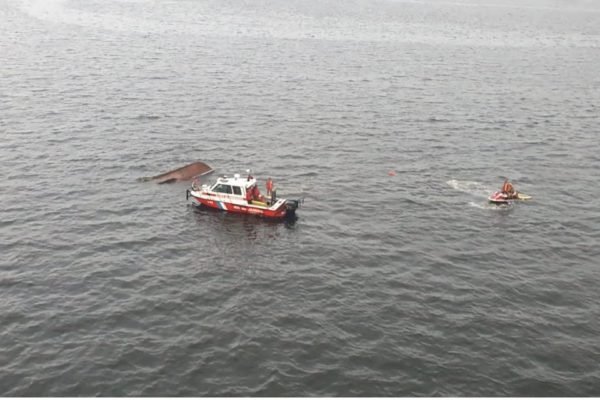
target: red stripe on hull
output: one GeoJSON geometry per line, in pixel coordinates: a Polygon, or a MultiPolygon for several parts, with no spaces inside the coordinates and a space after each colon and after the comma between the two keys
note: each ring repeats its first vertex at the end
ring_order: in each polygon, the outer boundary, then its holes
{"type": "Polygon", "coordinates": [[[194,196],[190,196],[197,202],[204,206],[215,209],[234,213],[256,215],[271,218],[282,218],[286,216],[287,209],[285,204],[275,210],[249,206],[245,206],[219,201],[215,201],[201,198],[194,196]]]}

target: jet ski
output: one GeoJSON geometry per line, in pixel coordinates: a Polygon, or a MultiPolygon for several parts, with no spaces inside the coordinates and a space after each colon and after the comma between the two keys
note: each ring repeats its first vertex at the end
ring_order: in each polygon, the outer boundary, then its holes
{"type": "Polygon", "coordinates": [[[507,194],[501,191],[497,191],[493,193],[488,197],[489,202],[496,204],[509,204],[515,201],[529,200],[533,197],[522,193],[516,192],[518,193],[514,196],[509,197],[507,194]]]}

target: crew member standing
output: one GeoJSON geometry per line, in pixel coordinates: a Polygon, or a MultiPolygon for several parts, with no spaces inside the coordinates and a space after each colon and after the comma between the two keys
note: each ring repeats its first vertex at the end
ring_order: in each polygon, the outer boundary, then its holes
{"type": "Polygon", "coordinates": [[[272,177],[269,177],[266,182],[266,195],[270,197],[272,192],[273,186],[273,182],[271,178],[272,177]]]}

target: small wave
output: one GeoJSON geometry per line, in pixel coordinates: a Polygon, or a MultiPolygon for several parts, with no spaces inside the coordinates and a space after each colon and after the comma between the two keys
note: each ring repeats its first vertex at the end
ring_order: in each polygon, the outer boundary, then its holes
{"type": "Polygon", "coordinates": [[[468,203],[469,206],[485,210],[490,210],[494,211],[495,210],[499,211],[501,210],[505,210],[513,206],[510,204],[504,205],[500,205],[488,203],[478,203],[472,201],[468,203]]]}
{"type": "Polygon", "coordinates": [[[310,187],[302,186],[298,187],[294,186],[290,187],[287,186],[281,190],[277,190],[277,196],[283,198],[293,197],[296,196],[305,197],[310,191],[310,187]]]}
{"type": "Polygon", "coordinates": [[[318,176],[318,173],[316,172],[306,172],[304,173],[300,173],[296,175],[299,177],[314,177],[318,176]]]}
{"type": "Polygon", "coordinates": [[[135,119],[140,120],[157,120],[161,118],[160,116],[156,115],[151,115],[149,114],[147,115],[142,114],[135,117],[135,119]]]}

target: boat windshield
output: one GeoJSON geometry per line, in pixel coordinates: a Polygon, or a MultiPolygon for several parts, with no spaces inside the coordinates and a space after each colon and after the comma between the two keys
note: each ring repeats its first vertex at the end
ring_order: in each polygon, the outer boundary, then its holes
{"type": "Polygon", "coordinates": [[[218,184],[211,190],[214,192],[221,193],[232,194],[232,187],[231,185],[223,184],[218,184]]]}

